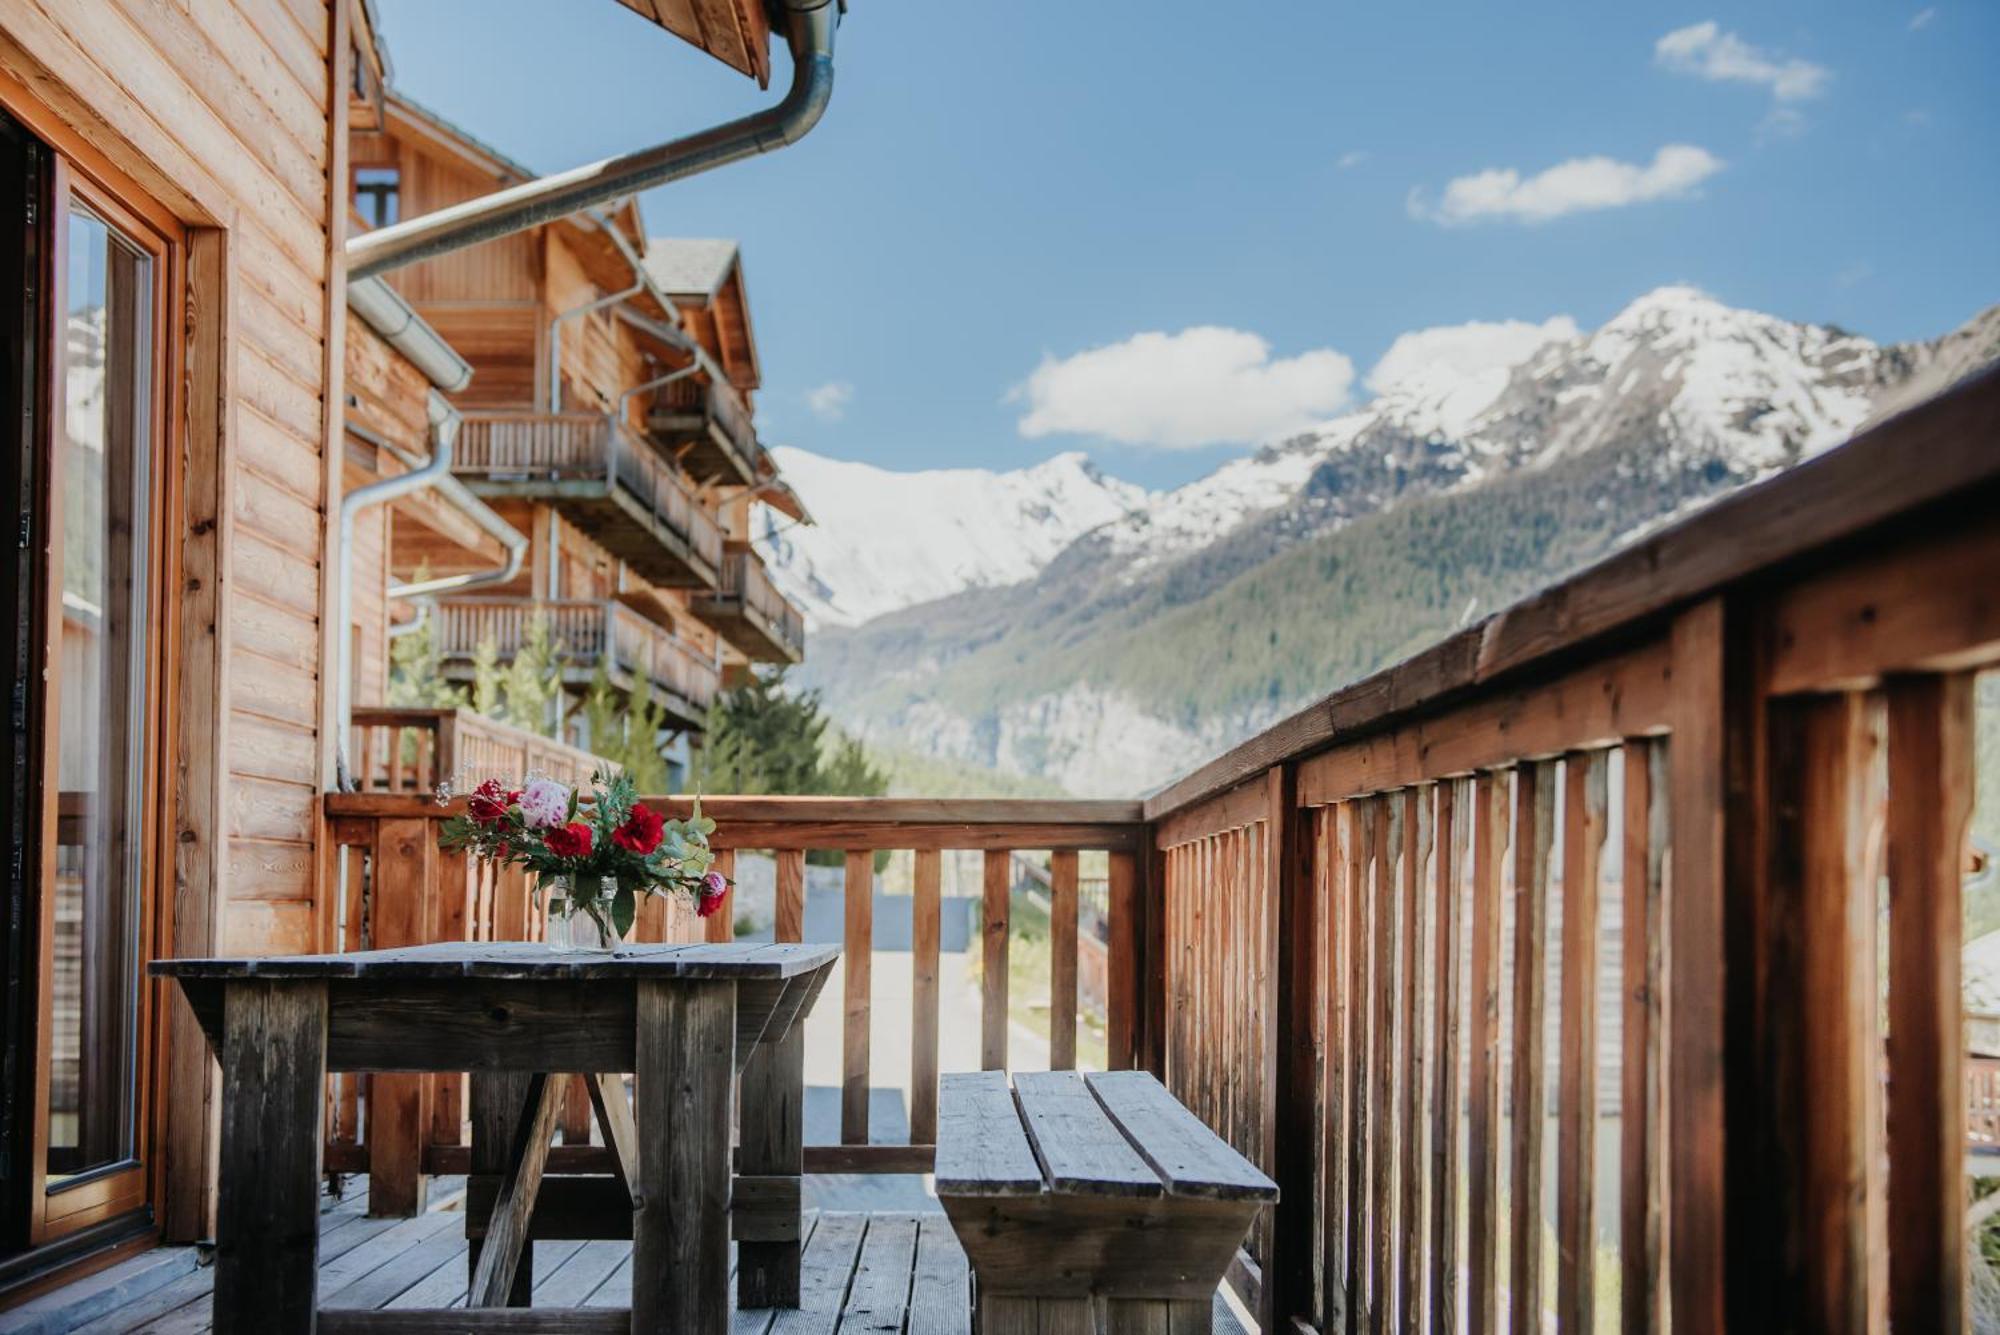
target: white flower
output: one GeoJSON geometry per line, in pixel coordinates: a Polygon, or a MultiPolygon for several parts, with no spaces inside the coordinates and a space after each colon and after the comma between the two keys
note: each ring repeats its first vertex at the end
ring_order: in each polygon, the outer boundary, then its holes
{"type": "Polygon", "coordinates": [[[549,779],[537,779],[530,782],[523,790],[519,804],[527,827],[540,829],[552,827],[567,822],[572,791],[562,783],[549,779]]]}

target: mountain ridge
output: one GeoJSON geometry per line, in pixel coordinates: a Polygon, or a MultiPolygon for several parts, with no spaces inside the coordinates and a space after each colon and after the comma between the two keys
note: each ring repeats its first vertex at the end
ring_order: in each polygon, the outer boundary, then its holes
{"type": "Polygon", "coordinates": [[[1078,793],[1130,795],[1158,783],[1308,702],[1568,573],[1729,490],[1788,468],[2000,355],[2000,306],[1939,339],[1884,347],[1846,331],[1731,308],[1691,288],[1648,292],[1593,332],[1545,326],[1504,341],[1508,365],[1459,365],[1455,376],[1420,374],[1381,386],[1374,401],[1317,429],[1232,461],[1200,481],[1147,498],[1065,543],[1028,579],[966,587],[816,636],[801,679],[821,688],[842,721],[865,737],[923,754],[1057,782],[1078,793]]]}

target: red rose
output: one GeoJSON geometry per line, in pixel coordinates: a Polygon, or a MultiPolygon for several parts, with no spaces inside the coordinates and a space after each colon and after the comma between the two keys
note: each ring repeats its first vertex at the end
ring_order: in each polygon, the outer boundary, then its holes
{"type": "Polygon", "coordinates": [[[635,804],[627,820],[613,832],[612,839],[619,847],[643,856],[652,853],[661,843],[664,822],[659,814],[642,804],[635,804]]]}
{"type": "Polygon", "coordinates": [[[505,819],[506,807],[501,800],[481,795],[475,795],[469,799],[468,810],[471,820],[482,825],[497,825],[505,819]]]}
{"type": "Polygon", "coordinates": [[[468,809],[471,819],[481,825],[497,825],[505,820],[508,808],[519,799],[519,792],[506,790],[497,779],[488,779],[475,788],[469,799],[468,809]]]}
{"type": "Polygon", "coordinates": [[[705,889],[699,898],[696,911],[698,917],[705,918],[710,917],[720,909],[726,898],[726,892],[710,892],[705,889]]]}
{"type": "Polygon", "coordinates": [[[590,826],[581,822],[571,822],[565,825],[551,827],[545,832],[544,841],[549,851],[560,857],[583,858],[591,852],[592,836],[590,826]]]}

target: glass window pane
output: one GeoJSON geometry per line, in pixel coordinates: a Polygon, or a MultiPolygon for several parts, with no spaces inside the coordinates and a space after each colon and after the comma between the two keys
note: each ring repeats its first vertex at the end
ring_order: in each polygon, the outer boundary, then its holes
{"type": "Polygon", "coordinates": [[[68,224],[63,380],[63,438],[59,444],[60,586],[58,747],[51,1079],[47,1172],[52,1189],[68,1177],[134,1156],[141,858],[145,757],[148,528],[152,424],[150,369],[152,360],[151,260],[81,205],[73,205],[68,224]]]}

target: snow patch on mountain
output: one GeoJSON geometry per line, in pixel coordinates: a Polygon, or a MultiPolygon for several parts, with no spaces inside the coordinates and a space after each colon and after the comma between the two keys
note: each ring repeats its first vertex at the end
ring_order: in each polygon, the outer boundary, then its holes
{"type": "Polygon", "coordinates": [[[1064,453],[1030,468],[1003,473],[973,468],[900,472],[826,457],[782,445],[772,451],[779,468],[815,517],[805,527],[762,507],[756,543],[780,589],[818,626],[857,624],[898,609],[972,589],[1007,585],[1033,577],[1078,536],[1124,515],[1147,500],[1147,491],[1104,474],[1081,453],[1064,453]]]}

